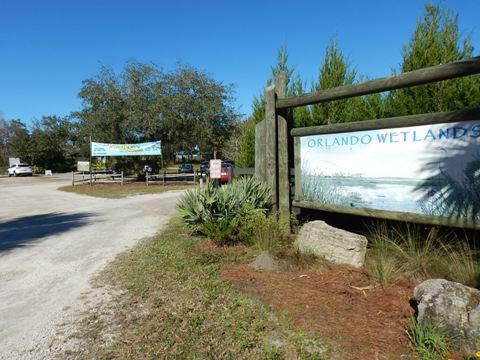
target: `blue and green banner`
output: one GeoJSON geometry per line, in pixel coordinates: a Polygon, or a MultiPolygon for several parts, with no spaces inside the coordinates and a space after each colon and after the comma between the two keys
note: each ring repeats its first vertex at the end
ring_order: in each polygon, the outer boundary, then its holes
{"type": "Polygon", "coordinates": [[[140,156],[157,155],[161,155],[161,141],[156,141],[154,142],[150,142],[135,144],[115,144],[105,143],[91,142],[91,156],[140,156]]]}

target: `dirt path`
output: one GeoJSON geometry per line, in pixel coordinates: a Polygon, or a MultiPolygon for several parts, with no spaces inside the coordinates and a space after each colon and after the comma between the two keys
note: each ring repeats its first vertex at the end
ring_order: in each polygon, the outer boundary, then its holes
{"type": "Polygon", "coordinates": [[[57,350],[52,348],[59,335],[59,328],[66,323],[70,323],[86,307],[84,295],[92,291],[88,281],[119,253],[135,245],[140,239],[153,235],[161,229],[175,211],[175,205],[181,192],[171,192],[155,195],[145,195],[119,199],[101,199],[57,191],[57,187],[68,184],[68,179],[20,178],[1,178],[0,183],[0,359],[51,359],[57,350]]]}

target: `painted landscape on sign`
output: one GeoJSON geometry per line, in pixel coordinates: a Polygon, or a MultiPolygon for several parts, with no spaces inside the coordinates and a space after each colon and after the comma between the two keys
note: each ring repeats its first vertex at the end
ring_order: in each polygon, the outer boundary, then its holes
{"type": "Polygon", "coordinates": [[[416,126],[399,128],[307,136],[301,138],[301,165],[303,200],[321,204],[411,213],[424,215],[445,217],[456,220],[480,221],[480,121],[467,121],[463,122],[416,126]]]}

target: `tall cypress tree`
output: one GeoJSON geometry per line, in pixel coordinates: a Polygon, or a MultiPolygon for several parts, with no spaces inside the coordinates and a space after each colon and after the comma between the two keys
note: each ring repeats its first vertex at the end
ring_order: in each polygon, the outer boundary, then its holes
{"type": "MultiPolygon", "coordinates": [[[[350,64],[340,49],[337,42],[334,38],[327,47],[320,71],[318,83],[314,85],[313,91],[318,91],[345,85],[351,84],[355,81],[356,75],[356,71],[352,69],[350,64]]],[[[312,112],[315,125],[331,124],[339,122],[351,121],[354,114],[352,107],[355,101],[350,98],[345,100],[331,101],[326,103],[322,103],[313,105],[312,112]]]]}
{"type": "MultiPolygon", "coordinates": [[[[293,108],[293,119],[294,127],[306,127],[315,125],[314,120],[312,115],[311,106],[304,106],[300,107],[293,108]]],[[[306,87],[299,75],[298,74],[292,84],[291,91],[292,89],[292,95],[296,96],[304,94],[304,88],[306,87]]]]}
{"type": "MultiPolygon", "coordinates": [[[[442,11],[438,6],[426,5],[426,11],[422,19],[418,21],[416,29],[409,43],[403,47],[402,57],[401,72],[406,72],[437,65],[470,58],[473,53],[473,48],[468,37],[463,39],[458,28],[458,16],[446,10],[442,11]]],[[[464,78],[449,80],[431,84],[393,91],[387,96],[386,109],[388,116],[394,116],[452,110],[480,106],[480,76],[471,76],[464,78]]]]}

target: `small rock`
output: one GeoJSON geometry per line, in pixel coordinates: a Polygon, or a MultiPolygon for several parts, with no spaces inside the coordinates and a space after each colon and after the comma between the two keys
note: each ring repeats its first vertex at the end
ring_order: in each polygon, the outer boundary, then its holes
{"type": "Polygon", "coordinates": [[[248,265],[256,270],[273,271],[278,271],[282,270],[279,264],[271,255],[268,251],[262,251],[262,253],[255,258],[255,260],[248,265]]]}
{"type": "Polygon", "coordinates": [[[368,242],[365,236],[360,235],[330,226],[323,221],[318,220],[306,223],[302,226],[295,242],[302,252],[311,252],[319,256],[323,257],[327,260],[339,264],[347,264],[355,267],[359,267],[363,266],[365,258],[367,244],[368,242]]]}
{"type": "Polygon", "coordinates": [[[453,342],[460,349],[467,352],[473,352],[478,351],[478,344],[480,341],[480,290],[475,289],[461,284],[441,279],[430,279],[419,284],[414,290],[414,297],[418,305],[418,322],[435,326],[441,329],[453,342]]]}

